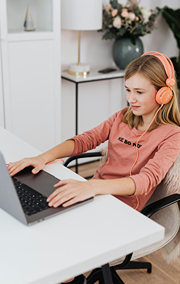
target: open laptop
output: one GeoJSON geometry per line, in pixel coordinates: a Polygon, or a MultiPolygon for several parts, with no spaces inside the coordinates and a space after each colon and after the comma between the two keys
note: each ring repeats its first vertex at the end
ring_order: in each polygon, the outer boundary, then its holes
{"type": "Polygon", "coordinates": [[[60,206],[56,208],[49,207],[46,201],[47,197],[55,190],[54,185],[56,183],[60,180],[43,170],[36,175],[32,174],[32,167],[28,167],[23,170],[11,178],[10,176],[3,157],[0,151],[0,208],[1,208],[26,225],[31,225],[68,210],[88,202],[94,198],[91,198],[73,205],[66,208],[60,206]]]}

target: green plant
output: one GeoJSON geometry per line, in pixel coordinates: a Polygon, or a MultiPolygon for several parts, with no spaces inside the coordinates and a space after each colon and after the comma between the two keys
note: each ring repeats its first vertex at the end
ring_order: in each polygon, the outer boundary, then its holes
{"type": "Polygon", "coordinates": [[[129,0],[126,5],[122,5],[118,3],[118,0],[111,0],[109,5],[103,9],[103,22],[102,29],[98,31],[105,32],[102,39],[117,39],[123,37],[131,37],[132,42],[135,44],[135,37],[143,36],[151,32],[154,27],[156,23],[155,20],[160,11],[159,7],[154,10],[150,10],[145,7],[138,7],[139,1],[135,0],[129,0]]]}
{"type": "Polygon", "coordinates": [[[173,63],[176,73],[177,77],[178,87],[180,90],[180,9],[174,10],[166,6],[162,9],[162,14],[166,21],[172,31],[177,42],[178,50],[179,48],[179,53],[178,57],[172,57],[171,59],[173,63]]]}

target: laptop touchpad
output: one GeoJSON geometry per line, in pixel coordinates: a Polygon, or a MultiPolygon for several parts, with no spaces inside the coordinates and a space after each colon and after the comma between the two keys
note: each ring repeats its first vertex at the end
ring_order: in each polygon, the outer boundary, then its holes
{"type": "Polygon", "coordinates": [[[15,175],[14,177],[21,181],[25,184],[31,187],[35,190],[48,197],[50,194],[56,190],[56,188],[52,187],[60,180],[50,174],[42,170],[37,174],[32,174],[32,171],[33,167],[28,167],[23,170],[15,175]]]}

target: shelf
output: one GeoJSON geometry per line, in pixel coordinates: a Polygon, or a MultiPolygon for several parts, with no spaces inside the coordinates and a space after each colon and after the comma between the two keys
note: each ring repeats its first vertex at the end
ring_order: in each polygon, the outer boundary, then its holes
{"type": "Polygon", "coordinates": [[[19,41],[25,41],[38,40],[53,39],[54,37],[54,32],[42,31],[38,31],[28,32],[16,30],[16,32],[14,29],[14,32],[8,34],[6,40],[10,42],[19,41]]]}
{"type": "Polygon", "coordinates": [[[50,30],[40,30],[36,29],[35,31],[25,31],[23,28],[19,29],[21,28],[17,29],[9,29],[8,33],[9,35],[14,34],[24,34],[28,35],[26,34],[40,33],[43,32],[41,33],[49,32],[47,33],[52,33],[52,31],[50,30]]]}
{"type": "Polygon", "coordinates": [[[49,32],[47,33],[53,32],[53,0],[20,0],[16,1],[12,0],[8,0],[6,1],[7,5],[7,34],[10,35],[18,34],[18,33],[22,35],[27,37],[27,33],[31,33],[49,32]],[[30,19],[31,19],[30,15],[32,16],[32,20],[34,24],[35,28],[35,32],[24,32],[24,26],[23,28],[26,13],[27,9],[28,6],[28,14],[30,19]]]}

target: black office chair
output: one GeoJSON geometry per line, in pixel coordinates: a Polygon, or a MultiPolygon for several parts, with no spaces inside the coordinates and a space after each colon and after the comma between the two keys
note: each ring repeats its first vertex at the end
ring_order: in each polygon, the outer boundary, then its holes
{"type": "MultiPolygon", "coordinates": [[[[79,172],[77,171],[78,169],[78,165],[77,163],[78,159],[85,158],[92,158],[99,157],[99,158],[103,156],[102,152],[88,152],[90,153],[86,152],[88,153],[84,153],[80,155],[75,155],[77,156],[70,157],[65,161],[64,166],[67,167],[68,167],[68,166],[72,161],[76,160],[76,166],[75,164],[76,172],[79,172]]],[[[87,179],[93,177],[91,176],[87,176],[89,177],[84,177],[87,179]]]]}
{"type": "MultiPolygon", "coordinates": [[[[148,202],[148,204],[141,212],[141,213],[157,222],[165,227],[165,236],[164,240],[159,242],[156,244],[138,252],[132,253],[126,256],[123,260],[119,260],[120,264],[113,265],[112,263],[103,265],[102,267],[94,269],[90,274],[87,279],[87,284],[94,284],[97,280],[101,284],[107,284],[111,283],[116,284],[122,284],[124,283],[117,273],[116,270],[129,269],[147,269],[148,274],[152,272],[152,267],[151,263],[147,262],[133,261],[133,255],[135,260],[136,259],[151,253],[163,247],[175,237],[179,228],[180,215],[179,214],[179,208],[177,202],[180,202],[180,194],[173,194],[169,196],[166,196],[167,192],[164,188],[166,185],[162,182],[157,188],[152,196],[148,202]],[[166,221],[167,217],[171,222],[166,221]],[[167,227],[167,225],[173,227],[167,227]],[[166,218],[163,217],[166,216],[166,218]]],[[[103,156],[101,152],[95,152],[93,153],[85,153],[77,156],[71,157],[67,159],[64,165],[67,167],[71,161],[76,160],[82,158],[103,156]]]]}

